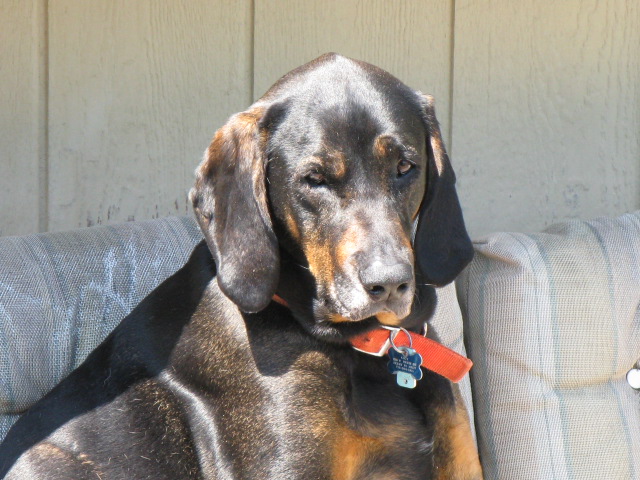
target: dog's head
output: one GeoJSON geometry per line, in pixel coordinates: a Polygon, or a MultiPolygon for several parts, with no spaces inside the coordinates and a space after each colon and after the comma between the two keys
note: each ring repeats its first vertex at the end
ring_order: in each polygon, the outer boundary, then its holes
{"type": "Polygon", "coordinates": [[[379,323],[400,326],[419,300],[416,292],[451,282],[473,256],[454,186],[455,178],[443,144],[431,97],[420,94],[379,68],[330,53],[285,75],[251,109],[235,115],[217,132],[196,173],[197,177],[191,196],[197,218],[218,266],[218,282],[222,291],[244,311],[255,312],[265,308],[277,290],[313,328],[326,328],[334,333],[347,325],[379,323]]]}

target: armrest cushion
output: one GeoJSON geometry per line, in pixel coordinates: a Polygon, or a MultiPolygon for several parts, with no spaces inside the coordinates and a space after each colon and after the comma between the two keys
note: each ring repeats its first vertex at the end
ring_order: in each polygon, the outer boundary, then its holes
{"type": "Polygon", "coordinates": [[[628,385],[624,376],[640,356],[640,212],[613,219],[599,219],[587,222],[572,221],[554,226],[540,234],[497,233],[476,244],[476,257],[457,282],[458,295],[465,320],[467,347],[475,364],[472,375],[478,441],[486,477],[493,479],[640,479],[640,394],[628,385]]]}

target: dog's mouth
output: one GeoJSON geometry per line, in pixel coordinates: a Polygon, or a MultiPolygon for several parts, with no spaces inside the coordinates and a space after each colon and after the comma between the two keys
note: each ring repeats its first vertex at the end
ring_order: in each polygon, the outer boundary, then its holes
{"type": "Polygon", "coordinates": [[[342,343],[353,337],[381,326],[391,326],[395,327],[404,326],[403,321],[409,313],[400,317],[393,312],[385,308],[371,308],[355,311],[345,312],[342,308],[338,309],[321,299],[316,298],[313,302],[313,322],[302,322],[311,334],[326,341],[342,343]]]}
{"type": "Polygon", "coordinates": [[[388,308],[381,308],[371,307],[355,311],[348,311],[344,309],[334,310],[327,307],[323,303],[319,305],[315,312],[317,318],[321,321],[325,321],[333,324],[352,323],[360,322],[374,317],[380,324],[388,326],[399,326],[404,318],[410,313],[410,310],[395,311],[388,308]]]}
{"type": "Polygon", "coordinates": [[[314,302],[313,311],[317,322],[327,324],[351,324],[374,319],[382,325],[397,327],[401,325],[404,318],[410,314],[414,292],[413,286],[409,287],[405,295],[398,299],[379,299],[373,298],[364,291],[353,290],[347,294],[340,296],[334,285],[329,294],[319,296],[314,302]]]}
{"type": "Polygon", "coordinates": [[[414,301],[419,292],[412,292],[412,296],[408,303],[396,309],[392,308],[387,305],[373,304],[365,305],[360,308],[350,308],[343,302],[320,295],[313,296],[310,304],[296,306],[288,304],[293,314],[304,328],[314,337],[333,343],[343,344],[352,338],[368,331],[384,326],[412,329],[422,324],[431,314],[433,303],[431,299],[415,303],[414,301]],[[415,311],[417,305],[419,310],[424,310],[423,306],[429,306],[430,312],[415,311]]]}

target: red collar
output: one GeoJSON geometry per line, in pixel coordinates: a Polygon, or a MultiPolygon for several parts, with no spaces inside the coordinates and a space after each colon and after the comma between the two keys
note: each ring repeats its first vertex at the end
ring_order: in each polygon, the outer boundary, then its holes
{"type": "MultiPolygon", "coordinates": [[[[410,335],[411,340],[405,335],[397,334],[393,343],[399,347],[411,347],[423,357],[421,366],[442,376],[455,383],[459,382],[469,371],[473,364],[471,360],[435,341],[413,332],[402,331],[410,335]]],[[[351,339],[351,344],[355,350],[377,356],[384,356],[391,347],[391,334],[400,329],[385,327],[368,332],[351,339]]]]}
{"type": "MultiPolygon", "coordinates": [[[[446,378],[455,383],[459,382],[469,371],[473,364],[471,360],[435,341],[413,332],[402,331],[410,335],[411,339],[406,335],[395,334],[394,344],[399,347],[411,347],[422,356],[422,367],[434,372],[446,378]]],[[[400,328],[384,327],[360,335],[351,339],[350,342],[353,348],[361,352],[376,356],[384,356],[391,347],[391,335],[400,328]]],[[[287,301],[274,294],[273,300],[282,305],[288,307],[287,301]]]]}

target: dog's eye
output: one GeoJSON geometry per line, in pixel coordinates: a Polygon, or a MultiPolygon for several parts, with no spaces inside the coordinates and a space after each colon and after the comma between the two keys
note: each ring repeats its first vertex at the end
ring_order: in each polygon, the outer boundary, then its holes
{"type": "Polygon", "coordinates": [[[319,186],[324,185],[326,184],[326,180],[325,176],[320,173],[316,172],[313,172],[306,175],[305,179],[309,185],[314,186],[319,186]]]}
{"type": "Polygon", "coordinates": [[[402,159],[397,163],[397,168],[398,176],[402,176],[406,174],[415,166],[413,163],[406,159],[402,159]]]}

